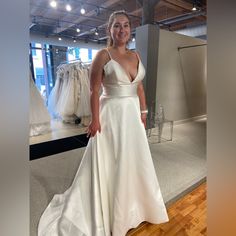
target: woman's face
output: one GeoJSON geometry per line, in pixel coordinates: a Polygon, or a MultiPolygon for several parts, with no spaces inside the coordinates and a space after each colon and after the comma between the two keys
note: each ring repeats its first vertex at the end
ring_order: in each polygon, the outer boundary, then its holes
{"type": "Polygon", "coordinates": [[[111,26],[110,31],[111,36],[115,45],[120,45],[125,44],[129,41],[130,35],[130,31],[131,31],[129,22],[128,18],[124,15],[117,15],[114,20],[111,26]]]}

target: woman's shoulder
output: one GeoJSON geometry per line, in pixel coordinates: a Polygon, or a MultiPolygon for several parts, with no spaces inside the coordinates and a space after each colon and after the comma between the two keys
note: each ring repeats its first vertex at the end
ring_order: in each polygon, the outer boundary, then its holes
{"type": "Polygon", "coordinates": [[[139,57],[139,52],[136,50],[135,50],[131,49],[133,50],[129,49],[130,53],[135,56],[137,56],[138,55],[139,57]]]}
{"type": "Polygon", "coordinates": [[[137,58],[135,59],[139,58],[138,59],[140,58],[139,52],[135,50],[130,50],[129,48],[129,53],[133,60],[134,59],[137,58]]]}
{"type": "Polygon", "coordinates": [[[106,48],[102,48],[104,49],[100,49],[97,53],[93,61],[99,63],[100,65],[104,65],[110,60],[109,57],[108,53],[106,48]]]}
{"type": "Polygon", "coordinates": [[[103,48],[101,49],[97,52],[97,56],[101,58],[104,58],[105,59],[109,57],[108,53],[108,49],[107,48],[103,48]]]}
{"type": "Polygon", "coordinates": [[[97,52],[96,57],[96,59],[100,61],[100,60],[105,62],[106,63],[109,59],[109,55],[107,49],[108,48],[104,48],[102,49],[101,49],[97,52]]]}

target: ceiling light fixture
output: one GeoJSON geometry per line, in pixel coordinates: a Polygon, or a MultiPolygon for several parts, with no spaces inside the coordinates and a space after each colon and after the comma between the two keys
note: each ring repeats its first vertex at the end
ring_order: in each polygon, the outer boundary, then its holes
{"type": "Polygon", "coordinates": [[[99,35],[97,27],[94,33],[97,37],[99,35]]]}
{"type": "Polygon", "coordinates": [[[70,4],[66,4],[66,9],[67,11],[71,11],[72,9],[70,4]]]}
{"type": "Polygon", "coordinates": [[[81,30],[77,27],[76,31],[79,33],[81,30]]]}
{"type": "Polygon", "coordinates": [[[76,40],[76,39],[74,39],[73,41],[75,44],[76,40]]]}
{"type": "Polygon", "coordinates": [[[192,11],[196,11],[197,9],[195,5],[194,5],[192,9],[192,11]]]}
{"type": "Polygon", "coordinates": [[[57,2],[54,0],[53,0],[50,2],[50,6],[54,8],[58,7],[57,6],[57,2]]]}
{"type": "Polygon", "coordinates": [[[132,42],[135,42],[135,37],[133,37],[132,40],[132,42]]]}
{"type": "Polygon", "coordinates": [[[57,39],[60,41],[63,39],[60,37],[57,39]]]}
{"type": "Polygon", "coordinates": [[[83,6],[82,5],[80,12],[82,15],[85,14],[86,11],[85,10],[83,6]]]}
{"type": "Polygon", "coordinates": [[[193,4],[192,11],[196,11],[197,9],[196,5],[196,1],[193,1],[193,4]]]}

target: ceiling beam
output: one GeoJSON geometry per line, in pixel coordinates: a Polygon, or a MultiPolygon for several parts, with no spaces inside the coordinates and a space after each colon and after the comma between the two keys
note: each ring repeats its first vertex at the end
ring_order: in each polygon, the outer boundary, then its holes
{"type": "Polygon", "coordinates": [[[174,11],[180,12],[184,12],[182,11],[187,9],[184,9],[181,7],[168,2],[164,0],[162,0],[160,3],[160,5],[167,7],[169,9],[176,10],[174,11]]]}
{"type": "Polygon", "coordinates": [[[186,1],[182,0],[161,0],[163,1],[177,7],[179,7],[185,10],[190,10],[190,12],[193,6],[192,4],[186,1]]]}

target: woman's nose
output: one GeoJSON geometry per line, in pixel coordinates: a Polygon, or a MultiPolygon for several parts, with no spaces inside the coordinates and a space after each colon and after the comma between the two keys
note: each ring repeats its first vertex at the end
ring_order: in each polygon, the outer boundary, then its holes
{"type": "Polygon", "coordinates": [[[123,31],[124,30],[124,26],[121,26],[120,29],[120,31],[123,31]]]}

